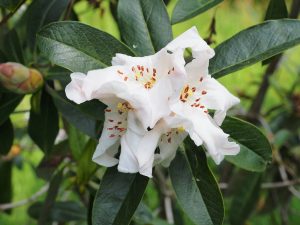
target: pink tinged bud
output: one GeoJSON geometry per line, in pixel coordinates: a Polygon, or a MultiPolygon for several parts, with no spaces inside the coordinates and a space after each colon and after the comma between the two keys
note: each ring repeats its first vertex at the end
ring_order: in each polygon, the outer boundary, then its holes
{"type": "Polygon", "coordinates": [[[32,93],[39,89],[43,84],[43,78],[40,72],[35,69],[29,68],[26,67],[21,64],[17,63],[10,62],[6,63],[0,64],[0,81],[2,86],[11,91],[16,93],[23,94],[32,93]]]}

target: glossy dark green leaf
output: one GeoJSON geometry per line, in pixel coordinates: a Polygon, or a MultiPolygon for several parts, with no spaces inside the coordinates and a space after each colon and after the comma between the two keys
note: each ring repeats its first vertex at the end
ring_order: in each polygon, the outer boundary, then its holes
{"type": "Polygon", "coordinates": [[[93,174],[94,174],[97,168],[97,164],[91,161],[92,157],[98,143],[99,142],[92,139],[90,139],[86,144],[82,150],[82,152],[80,156],[77,161],[77,182],[80,184],[84,184],[88,183],[88,182],[93,174]]]}
{"type": "Polygon", "coordinates": [[[5,121],[6,121],[9,116],[14,110],[21,101],[23,99],[23,95],[14,94],[10,93],[0,93],[0,125],[5,121]]]}
{"type": "Polygon", "coordinates": [[[224,209],[222,196],[217,183],[207,163],[205,152],[200,148],[197,149],[189,137],[185,142],[186,150],[186,154],[181,151],[178,152],[175,158],[172,162],[169,169],[171,179],[179,204],[187,215],[195,225],[221,225],[224,217],[224,209]]]}
{"type": "Polygon", "coordinates": [[[215,48],[216,55],[210,62],[209,72],[216,78],[218,78],[236,71],[260,61],[264,60],[284,51],[300,43],[300,20],[282,19],[278,20],[267,21],[261,24],[256,25],[240,32],[218,46],[215,48]]]}
{"type": "Polygon", "coordinates": [[[71,124],[68,124],[67,130],[68,136],[68,140],[72,155],[73,156],[75,160],[80,160],[82,153],[83,155],[84,148],[87,143],[88,139],[87,135],[86,135],[76,128],[71,124]]]}
{"type": "Polygon", "coordinates": [[[202,13],[218,4],[222,2],[224,0],[179,0],[176,5],[172,15],[172,24],[175,24],[186,20],[196,16],[201,13],[202,13]]]}
{"type": "Polygon", "coordinates": [[[235,188],[236,192],[234,193],[234,197],[231,203],[231,206],[229,212],[229,220],[231,225],[239,225],[244,224],[247,219],[250,215],[254,208],[257,202],[259,196],[259,192],[261,183],[262,174],[258,173],[253,173],[244,171],[241,177],[241,178],[237,184],[238,186],[235,188]]]}
{"type": "Polygon", "coordinates": [[[0,63],[3,63],[8,61],[7,58],[6,54],[0,49],[0,63]]]}
{"type": "Polygon", "coordinates": [[[55,64],[68,69],[74,72],[86,72],[93,69],[99,69],[111,65],[112,56],[113,58],[116,53],[123,53],[129,55],[133,54],[128,47],[109,34],[86,25],[76,22],[61,22],[53,23],[44,27],[37,35],[38,45],[43,54],[55,64]]]}
{"type": "Polygon", "coordinates": [[[149,179],[146,177],[139,174],[133,174],[119,173],[116,167],[111,167],[113,168],[108,168],[101,182],[100,187],[97,193],[94,201],[92,217],[92,225],[128,225],[143,196],[149,179]]]}
{"type": "Polygon", "coordinates": [[[59,171],[54,174],[50,182],[49,188],[47,192],[47,195],[44,202],[42,204],[39,215],[38,220],[38,225],[43,225],[47,224],[48,219],[49,221],[50,216],[49,212],[52,211],[53,208],[55,203],[55,200],[58,194],[60,186],[62,182],[63,178],[63,171],[61,168],[59,171]]]}
{"type": "Polygon", "coordinates": [[[43,89],[42,92],[39,106],[40,106],[38,111],[35,111],[32,106],[30,113],[28,128],[28,132],[33,141],[38,145],[40,149],[46,153],[50,152],[54,144],[55,139],[58,133],[59,127],[58,125],[59,123],[58,113],[51,96],[43,89]]]}
{"type": "Polygon", "coordinates": [[[3,7],[8,9],[12,11],[13,11],[21,4],[23,4],[21,3],[25,1],[23,0],[0,0],[0,7],[3,7]]]}
{"type": "Polygon", "coordinates": [[[265,18],[265,20],[280,19],[289,17],[288,16],[288,12],[287,7],[285,1],[286,0],[270,0],[267,10],[265,18]]]}
{"type": "Polygon", "coordinates": [[[60,164],[65,158],[70,156],[70,149],[69,145],[68,140],[64,140],[53,146],[52,150],[51,151],[48,155],[44,155],[43,159],[40,162],[36,169],[36,172],[37,176],[48,181],[52,178],[51,177],[56,169],[58,168],[60,164]]]}
{"type": "Polygon", "coordinates": [[[118,3],[118,20],[122,38],[125,42],[137,55],[142,56],[149,55],[153,54],[165,46],[165,45],[172,40],[172,30],[166,8],[162,0],[120,0],[118,3]]]}
{"type": "Polygon", "coordinates": [[[57,66],[51,67],[47,74],[46,79],[49,80],[59,80],[63,87],[65,87],[71,80],[70,75],[71,73],[72,72],[64,68],[57,66]]]}
{"type": "MultiPolygon", "coordinates": [[[[98,138],[100,135],[99,125],[99,121],[95,120],[95,118],[86,111],[80,109],[81,105],[76,104],[72,102],[67,99],[64,92],[58,92],[53,90],[52,88],[48,87],[47,90],[49,93],[53,98],[55,104],[58,110],[67,121],[83,132],[91,137],[98,138]]],[[[104,115],[104,112],[102,112],[102,115],[104,115]]]]}
{"type": "Polygon", "coordinates": [[[37,32],[45,25],[59,20],[62,14],[68,5],[69,1],[70,0],[34,0],[28,9],[27,22],[27,37],[31,47],[34,47],[37,32]]]}
{"type": "Polygon", "coordinates": [[[12,161],[0,161],[0,175],[1,179],[0,192],[0,204],[9,203],[11,202],[13,193],[12,192],[12,161]]]}
{"type": "MultiPolygon", "coordinates": [[[[49,212],[48,222],[55,222],[64,223],[72,221],[81,221],[86,220],[86,210],[82,205],[77,202],[73,201],[67,201],[63,202],[54,202],[53,206],[49,212]]],[[[40,214],[41,208],[44,204],[41,202],[37,202],[35,203],[29,207],[28,212],[28,213],[32,218],[37,219],[38,219],[40,214]]]]}
{"type": "Polygon", "coordinates": [[[15,30],[11,30],[10,32],[5,35],[4,42],[5,43],[4,47],[3,47],[6,54],[7,61],[13,62],[17,62],[22,64],[26,63],[24,61],[23,51],[20,40],[16,31],[15,30]]]}
{"type": "Polygon", "coordinates": [[[267,139],[263,133],[259,129],[253,125],[245,121],[236,118],[230,117],[226,117],[221,127],[225,133],[229,134],[231,138],[239,144],[241,148],[240,153],[235,156],[225,156],[226,160],[243,169],[251,171],[260,172],[265,170],[267,165],[272,161],[272,150],[270,145],[267,139]]]}
{"type": "Polygon", "coordinates": [[[10,119],[7,119],[4,123],[0,125],[0,155],[6,155],[9,151],[13,143],[14,135],[14,131],[12,123],[10,119]]]}

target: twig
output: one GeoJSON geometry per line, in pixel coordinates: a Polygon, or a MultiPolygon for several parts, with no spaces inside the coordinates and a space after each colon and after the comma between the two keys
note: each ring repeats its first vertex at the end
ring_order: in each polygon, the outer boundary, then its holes
{"type": "Polygon", "coordinates": [[[174,218],[172,206],[172,191],[171,191],[166,183],[166,179],[165,176],[161,170],[161,168],[157,167],[155,170],[155,178],[157,178],[156,182],[159,187],[159,189],[164,198],[164,209],[166,218],[169,224],[174,224],[174,218]]]}
{"type": "MultiPolygon", "coordinates": [[[[288,187],[295,185],[300,184],[300,179],[296,179],[294,180],[290,180],[279,182],[270,182],[262,183],[261,188],[266,189],[275,189],[279,188],[288,187]]],[[[229,184],[227,183],[220,183],[219,186],[220,189],[227,189],[229,186],[229,184]]]]}
{"type": "MultiPolygon", "coordinates": [[[[289,182],[288,175],[286,171],[285,166],[282,160],[280,153],[278,151],[274,153],[274,159],[278,162],[279,166],[280,167],[278,167],[281,178],[284,182],[289,182]]],[[[288,188],[289,191],[296,197],[300,199],[300,192],[292,185],[291,184],[288,188]]]]}
{"type": "Polygon", "coordinates": [[[46,185],[42,187],[39,191],[35,193],[30,197],[26,199],[17,202],[2,204],[0,204],[0,211],[2,211],[18,207],[28,204],[37,200],[37,198],[46,193],[49,187],[49,186],[48,182],[46,185]]]}
{"type": "Polygon", "coordinates": [[[75,0],[70,0],[69,4],[68,4],[66,12],[64,16],[64,20],[70,19],[69,18],[71,13],[75,0]]]}
{"type": "Polygon", "coordinates": [[[20,3],[19,4],[14,11],[12,11],[5,16],[4,16],[0,22],[0,26],[4,25],[18,10],[23,4],[26,0],[24,0],[20,3]]]}

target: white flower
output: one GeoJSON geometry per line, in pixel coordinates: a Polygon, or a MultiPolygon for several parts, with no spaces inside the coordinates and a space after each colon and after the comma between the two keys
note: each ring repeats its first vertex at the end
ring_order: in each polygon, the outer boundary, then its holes
{"type": "MultiPolygon", "coordinates": [[[[156,154],[156,163],[161,163],[167,167],[175,156],[178,147],[188,134],[197,146],[204,145],[210,155],[217,164],[221,162],[225,155],[235,155],[239,153],[240,149],[239,145],[228,140],[229,135],[224,133],[220,127],[226,115],[227,110],[234,105],[239,103],[239,99],[228,92],[228,90],[208,74],[208,68],[209,60],[212,56],[209,51],[200,53],[192,48],[194,59],[189,63],[185,67],[187,74],[187,78],[179,94],[175,93],[169,101],[169,103],[172,113],[157,124],[153,130],[145,135],[140,143],[140,148],[144,149],[143,153],[140,149],[138,157],[140,166],[144,171],[150,170],[147,169],[149,162],[153,162],[155,148],[158,144],[161,153],[156,154]],[[213,119],[209,114],[209,110],[215,110],[213,119]],[[149,145],[149,137],[152,141],[152,145],[149,145]],[[158,137],[154,141],[153,137],[158,137]]],[[[183,44],[185,40],[180,40],[177,45],[183,44]]]]}
{"type": "Polygon", "coordinates": [[[153,164],[160,163],[167,167],[176,154],[176,150],[188,133],[197,145],[204,144],[210,154],[217,163],[223,159],[224,155],[235,154],[239,151],[238,145],[228,141],[228,136],[218,127],[224,119],[228,109],[240,101],[233,96],[220,84],[208,75],[208,60],[214,56],[214,52],[198,34],[196,28],[192,28],[178,37],[155,55],[143,57],[134,57],[118,54],[113,58],[111,67],[90,71],[86,74],[76,73],[71,74],[72,81],[66,88],[66,94],[68,98],[79,104],[92,99],[97,99],[108,105],[105,114],[105,119],[103,131],[93,158],[96,163],[106,166],[113,166],[118,164],[118,171],[132,173],[138,172],[151,178],[153,164]],[[185,48],[191,48],[193,60],[185,66],[184,53],[185,48]],[[215,110],[214,120],[209,116],[208,110],[215,110]],[[115,157],[121,144],[120,158],[115,157]],[[155,155],[155,150],[158,145],[161,152],[155,155]]]}

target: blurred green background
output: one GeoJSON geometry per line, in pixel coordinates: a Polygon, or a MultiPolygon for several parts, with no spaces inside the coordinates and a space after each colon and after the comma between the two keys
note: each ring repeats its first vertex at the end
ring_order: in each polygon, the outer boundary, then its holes
{"type": "MultiPolygon", "coordinates": [[[[204,39],[209,36],[209,27],[214,14],[216,17],[216,34],[213,38],[215,46],[240,31],[246,28],[259,23],[263,21],[268,1],[242,0],[244,1],[225,1],[221,4],[196,17],[185,22],[174,25],[173,30],[175,37],[191,27],[196,26],[204,39]]],[[[22,103],[16,110],[12,117],[16,132],[15,144],[21,145],[21,154],[15,159],[20,161],[20,168],[14,167],[13,172],[13,203],[27,198],[39,190],[45,183],[42,179],[38,179],[33,168],[37,166],[43,155],[43,154],[33,143],[26,133],[26,129],[29,112],[25,112],[29,109],[29,104],[30,96],[26,96],[22,103]]],[[[278,69],[273,77],[274,85],[269,90],[264,103],[263,112],[273,106],[281,102],[282,98],[281,92],[289,90],[296,79],[299,79],[300,69],[300,45],[286,52],[278,69]],[[280,88],[276,89],[276,83],[280,83],[280,88]]],[[[241,104],[240,110],[247,110],[251,102],[246,96],[254,96],[256,92],[265,69],[259,62],[257,64],[220,79],[221,82],[233,93],[238,96],[243,96],[241,104]]],[[[95,9],[85,1],[81,1],[75,5],[75,9],[81,21],[92,26],[105,31],[120,39],[116,23],[113,18],[109,9],[109,1],[107,0],[101,4],[101,8],[95,9]]],[[[0,213],[0,225],[28,225],[35,224],[34,220],[29,218],[27,214],[27,210],[30,204],[13,209],[13,216],[0,213]]],[[[263,215],[256,215],[251,217],[249,224],[280,224],[279,214],[277,209],[274,213],[263,215]]],[[[291,203],[293,212],[291,213],[290,224],[295,225],[300,224],[300,203],[299,199],[294,198],[291,203]]],[[[154,185],[150,185],[148,189],[145,197],[151,206],[156,204],[158,200],[155,192],[150,189],[154,185]]],[[[177,0],[172,0],[168,6],[168,11],[170,15],[177,0]]],[[[289,8],[292,1],[287,1],[289,8]]],[[[71,224],[79,224],[77,223],[68,223],[71,224]]]]}

